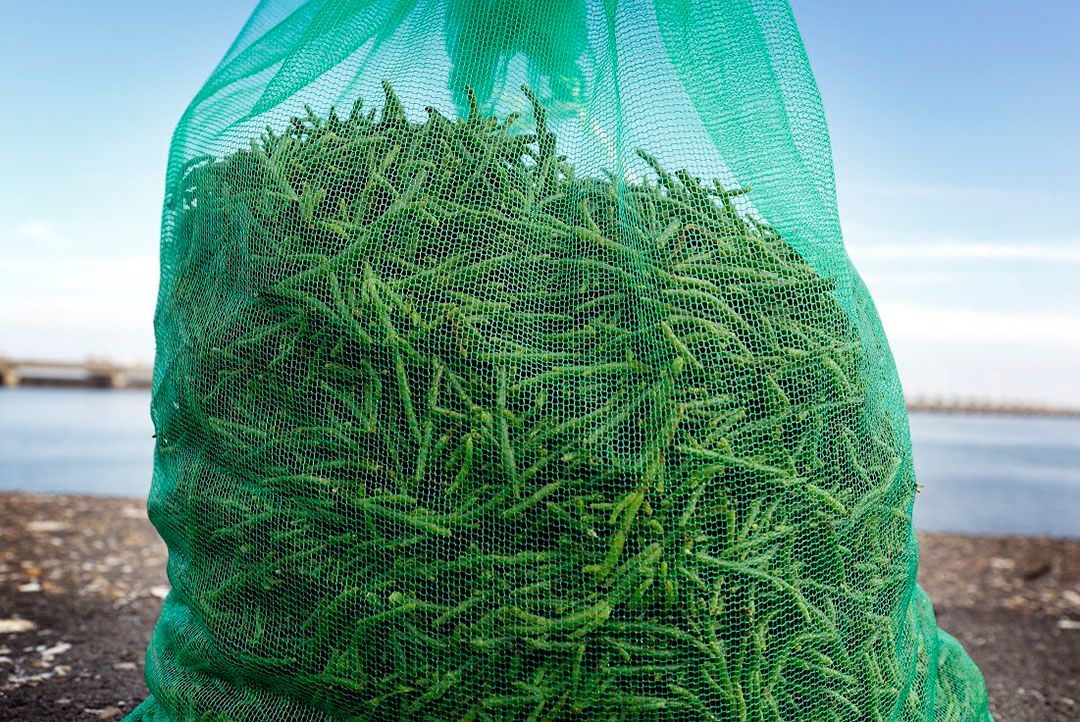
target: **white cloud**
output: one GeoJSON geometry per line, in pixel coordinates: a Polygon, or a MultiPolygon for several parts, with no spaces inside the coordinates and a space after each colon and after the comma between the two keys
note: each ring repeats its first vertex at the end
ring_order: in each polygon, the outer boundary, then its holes
{"type": "MultiPolygon", "coordinates": [[[[875,290],[884,287],[890,287],[895,291],[895,287],[902,286],[906,289],[913,287],[924,291],[931,288],[940,288],[949,284],[955,284],[960,277],[959,273],[951,271],[929,270],[899,271],[891,267],[884,269],[878,267],[863,275],[870,288],[875,290]]],[[[870,264],[857,262],[856,266],[861,271],[870,264]]],[[[873,297],[877,298],[879,294],[875,293],[873,297]]]]}
{"type": "Polygon", "coordinates": [[[81,358],[89,353],[126,359],[148,359],[153,353],[151,328],[158,281],[158,260],[152,256],[123,256],[112,258],[74,258],[62,255],[51,258],[13,259],[0,266],[0,353],[18,356],[42,356],[52,358],[81,358]]]}
{"type": "Polygon", "coordinates": [[[936,204],[943,201],[964,204],[1028,203],[1075,204],[1078,194],[1071,188],[1040,187],[1036,185],[1018,186],[1014,184],[985,185],[952,183],[914,182],[869,182],[864,178],[847,177],[838,180],[838,191],[842,198],[858,199],[862,201],[886,199],[895,200],[921,200],[936,204]]]}
{"type": "Polygon", "coordinates": [[[956,260],[997,261],[1023,261],[1057,263],[1080,263],[1080,242],[1057,244],[977,243],[959,242],[949,239],[939,239],[939,242],[881,243],[862,241],[849,244],[848,249],[853,258],[859,261],[923,260],[927,261],[956,260]]]}
{"type": "MultiPolygon", "coordinates": [[[[59,226],[50,220],[35,219],[18,223],[11,228],[9,235],[20,243],[20,250],[31,253],[52,252],[73,248],[75,244],[63,234],[59,226]]],[[[17,248],[12,244],[12,252],[17,248]]]]}
{"type": "Polygon", "coordinates": [[[911,341],[956,344],[982,344],[1002,347],[1019,345],[1047,349],[1061,349],[1080,350],[1080,315],[1058,313],[994,312],[960,308],[931,308],[900,302],[884,301],[877,305],[887,337],[894,343],[911,341]]]}
{"type": "Polygon", "coordinates": [[[1035,191],[1019,191],[1009,188],[937,183],[881,183],[877,184],[855,183],[845,183],[841,185],[845,195],[859,195],[877,198],[946,200],[976,200],[989,201],[1012,200],[1022,197],[1035,195],[1035,191]]]}
{"type": "Polygon", "coordinates": [[[108,257],[78,257],[72,256],[20,258],[8,259],[0,268],[0,292],[16,289],[25,289],[34,292],[34,303],[45,301],[58,294],[75,293],[81,295],[103,294],[115,296],[130,288],[142,290],[156,286],[158,279],[158,259],[155,255],[143,254],[108,257]]]}
{"type": "Polygon", "coordinates": [[[15,236],[29,240],[52,240],[56,238],[57,234],[57,226],[49,221],[35,220],[19,223],[15,228],[15,236]]]}
{"type": "Polygon", "coordinates": [[[896,338],[891,345],[905,391],[911,397],[923,396],[1037,403],[1080,408],[1080,377],[1075,372],[1080,366],[1080,356],[1075,349],[1056,349],[1025,344],[991,345],[976,343],[946,343],[896,338]]]}

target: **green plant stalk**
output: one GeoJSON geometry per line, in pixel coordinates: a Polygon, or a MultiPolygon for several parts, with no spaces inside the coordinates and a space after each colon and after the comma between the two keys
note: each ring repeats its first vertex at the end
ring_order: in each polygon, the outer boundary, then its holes
{"type": "Polygon", "coordinates": [[[308,114],[229,156],[192,162],[182,194],[172,199],[179,267],[168,320],[190,339],[160,389],[159,456],[176,470],[165,508],[198,498],[198,512],[185,515],[186,557],[175,586],[207,589],[197,601],[198,619],[228,664],[228,673],[340,718],[380,720],[685,720],[891,719],[905,676],[893,624],[869,621],[900,612],[908,567],[903,517],[915,486],[889,420],[869,413],[861,344],[831,288],[777,233],[738,204],[753,193],[666,170],[654,156],[639,153],[652,178],[639,182],[578,176],[560,155],[534,95],[534,129],[481,116],[473,97],[468,118],[410,120],[388,85],[381,113],[356,104],[348,116],[308,114]]]}

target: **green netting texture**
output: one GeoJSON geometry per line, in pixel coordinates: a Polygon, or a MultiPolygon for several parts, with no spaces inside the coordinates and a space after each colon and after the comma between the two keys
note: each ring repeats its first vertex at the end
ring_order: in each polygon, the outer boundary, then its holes
{"type": "Polygon", "coordinates": [[[910,520],[915,486],[905,410],[894,365],[871,301],[845,254],[837,217],[830,146],[818,93],[788,6],[776,0],[285,0],[262,2],[180,122],[172,145],[164,210],[153,415],[158,433],[150,516],[168,545],[171,585],[148,655],[149,699],[127,719],[166,722],[536,722],[989,721],[982,677],[955,641],[937,629],[931,605],[915,584],[918,551],[910,520]]]}

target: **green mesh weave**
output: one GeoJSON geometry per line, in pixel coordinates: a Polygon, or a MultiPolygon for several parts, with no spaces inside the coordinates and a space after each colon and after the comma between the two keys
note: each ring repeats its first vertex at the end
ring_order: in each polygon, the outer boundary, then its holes
{"type": "Polygon", "coordinates": [[[905,409],[893,361],[868,294],[845,254],[837,217],[830,147],[820,99],[789,9],[778,0],[270,0],[263,1],[178,125],[171,151],[164,213],[153,414],[159,436],[149,514],[169,546],[170,591],[148,653],[149,697],[128,722],[519,721],[989,721],[982,677],[955,640],[936,628],[932,607],[915,582],[917,549],[910,518],[915,489],[905,409]]]}

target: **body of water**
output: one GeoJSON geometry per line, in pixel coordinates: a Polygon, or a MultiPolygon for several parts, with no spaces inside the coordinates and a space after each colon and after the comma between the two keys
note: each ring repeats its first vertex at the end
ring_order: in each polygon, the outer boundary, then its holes
{"type": "MultiPolygon", "coordinates": [[[[928,414],[917,413],[910,416],[917,474],[923,489],[916,499],[915,518],[918,528],[936,531],[1041,535],[1080,537],[1080,419],[928,414]]],[[[0,490],[146,496],[152,473],[153,428],[149,418],[149,393],[140,390],[26,389],[0,389],[0,490]]]]}
{"type": "Polygon", "coordinates": [[[150,396],[147,390],[33,388],[0,389],[0,490],[14,490],[146,497],[152,477],[153,427],[149,414],[150,396]]]}
{"type": "Polygon", "coordinates": [[[1080,537],[1080,418],[912,413],[910,419],[917,478],[923,489],[916,498],[914,516],[917,527],[924,530],[1080,537]]]}

